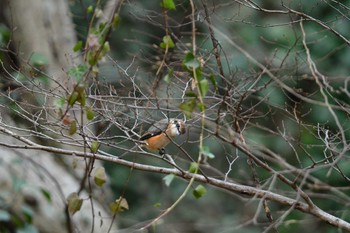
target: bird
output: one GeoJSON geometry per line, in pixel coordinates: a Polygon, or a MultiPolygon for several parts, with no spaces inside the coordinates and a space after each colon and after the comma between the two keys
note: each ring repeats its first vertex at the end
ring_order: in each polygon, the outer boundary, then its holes
{"type": "Polygon", "coordinates": [[[158,151],[160,155],[165,155],[165,146],[168,145],[171,140],[176,137],[186,133],[186,127],[184,121],[179,119],[171,118],[169,119],[163,119],[155,123],[140,137],[140,141],[144,142],[146,148],[150,151],[158,151]]]}

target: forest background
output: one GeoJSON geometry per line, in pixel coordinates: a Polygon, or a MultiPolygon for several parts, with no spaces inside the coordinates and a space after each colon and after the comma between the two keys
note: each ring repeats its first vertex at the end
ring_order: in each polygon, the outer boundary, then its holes
{"type": "Polygon", "coordinates": [[[321,0],[303,1],[208,1],[204,0],[110,1],[1,0],[0,25],[0,134],[0,232],[250,232],[294,232],[302,230],[322,232],[350,232],[349,193],[350,108],[349,73],[350,51],[350,1],[321,0]],[[138,139],[154,122],[165,118],[177,118],[186,121],[187,133],[173,140],[166,148],[166,156],[144,150],[138,139]]]}

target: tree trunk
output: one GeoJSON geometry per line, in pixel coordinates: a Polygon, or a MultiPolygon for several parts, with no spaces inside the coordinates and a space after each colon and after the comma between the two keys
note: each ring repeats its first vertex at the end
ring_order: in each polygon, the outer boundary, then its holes
{"type": "MultiPolygon", "coordinates": [[[[11,206],[11,210],[19,211],[22,204],[34,203],[32,207],[36,211],[33,215],[33,223],[40,232],[68,232],[77,229],[81,232],[91,232],[93,223],[97,232],[107,232],[109,224],[101,224],[101,219],[91,215],[109,216],[107,212],[95,201],[93,215],[91,205],[84,202],[81,211],[74,215],[70,229],[67,225],[71,220],[65,212],[67,196],[80,188],[81,177],[85,170],[85,161],[78,162],[78,168],[72,169],[73,159],[65,160],[65,166],[58,162],[57,155],[41,152],[5,148],[0,145],[0,159],[4,165],[0,170],[2,174],[0,182],[8,184],[5,189],[10,193],[15,191],[16,201],[9,195],[6,199],[11,206]],[[23,186],[18,190],[13,189],[16,184],[11,180],[11,175],[23,181],[23,186]],[[47,191],[52,199],[52,204],[43,197],[47,191]],[[17,159],[22,162],[14,163],[17,159]]],[[[2,10],[8,25],[12,29],[10,47],[16,56],[17,64],[21,72],[26,72],[33,54],[39,54],[47,59],[43,72],[52,79],[47,86],[52,93],[58,91],[57,86],[61,85],[68,90],[73,89],[73,81],[69,79],[66,71],[75,64],[81,64],[81,59],[78,54],[73,54],[73,48],[76,43],[75,33],[67,1],[45,0],[33,0],[29,1],[15,0],[0,0],[2,10]]],[[[2,119],[2,124],[14,126],[19,132],[29,126],[12,120],[7,108],[0,107],[2,119]]],[[[16,145],[19,140],[1,135],[0,142],[4,145],[16,145]]],[[[82,193],[83,198],[89,197],[87,193],[82,193]]]]}

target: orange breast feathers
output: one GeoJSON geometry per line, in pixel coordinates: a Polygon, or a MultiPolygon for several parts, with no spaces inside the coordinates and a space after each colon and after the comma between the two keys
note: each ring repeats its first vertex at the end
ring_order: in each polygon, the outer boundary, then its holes
{"type": "Polygon", "coordinates": [[[165,133],[161,133],[161,134],[153,136],[143,141],[147,142],[146,143],[145,147],[149,150],[154,151],[159,150],[165,147],[170,141],[170,140],[166,134],[165,133]]]}

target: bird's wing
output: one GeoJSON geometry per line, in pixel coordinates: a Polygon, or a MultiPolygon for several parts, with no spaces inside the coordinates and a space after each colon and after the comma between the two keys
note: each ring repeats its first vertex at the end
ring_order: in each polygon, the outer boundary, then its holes
{"type": "Polygon", "coordinates": [[[144,135],[142,135],[140,139],[141,141],[146,140],[152,137],[160,134],[166,130],[169,123],[169,119],[163,119],[159,121],[152,125],[144,135]]]}
{"type": "Polygon", "coordinates": [[[141,136],[139,140],[142,141],[146,140],[154,136],[161,134],[162,133],[161,130],[158,134],[154,134],[147,132],[143,135],[141,136]]]}

